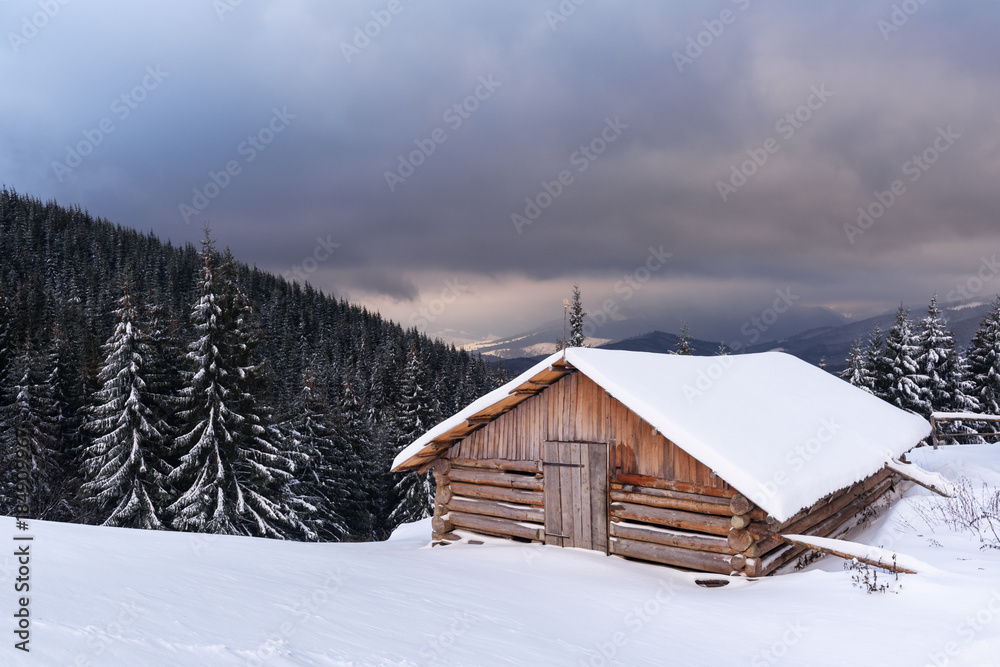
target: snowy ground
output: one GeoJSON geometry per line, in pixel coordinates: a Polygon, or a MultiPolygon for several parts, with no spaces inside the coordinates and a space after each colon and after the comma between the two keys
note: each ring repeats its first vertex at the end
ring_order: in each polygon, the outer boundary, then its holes
{"type": "MultiPolygon", "coordinates": [[[[31,522],[28,533],[15,530],[14,519],[1,519],[7,537],[34,535],[30,550],[31,654],[16,650],[11,615],[18,608],[13,547],[0,560],[0,588],[7,627],[0,665],[610,665],[1000,665],[1000,551],[982,549],[974,536],[924,524],[916,508],[940,501],[916,487],[857,539],[898,550],[933,566],[928,574],[902,575],[891,593],[869,594],[856,587],[840,559],[827,558],[800,573],[708,589],[695,585],[695,575],[580,550],[501,542],[428,548],[428,525],[407,525],[386,543],[315,545],[31,522]]],[[[955,481],[964,476],[1000,487],[1000,446],[958,446],[911,453],[910,459],[955,481]]]]}

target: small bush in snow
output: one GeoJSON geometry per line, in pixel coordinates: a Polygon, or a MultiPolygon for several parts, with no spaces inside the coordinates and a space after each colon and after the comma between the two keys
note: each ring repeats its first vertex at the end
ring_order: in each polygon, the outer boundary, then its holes
{"type": "Polygon", "coordinates": [[[883,573],[883,580],[878,580],[879,568],[854,559],[850,562],[844,564],[844,569],[852,572],[852,582],[854,586],[865,590],[870,594],[874,593],[897,592],[894,588],[899,579],[896,569],[896,555],[893,554],[891,570],[894,579],[887,579],[889,573],[883,573]]]}
{"type": "Polygon", "coordinates": [[[979,539],[982,549],[1000,549],[1000,491],[983,483],[978,492],[974,487],[972,481],[964,477],[956,487],[955,496],[927,505],[918,505],[916,509],[919,516],[930,526],[945,526],[957,532],[971,532],[979,539]]]}

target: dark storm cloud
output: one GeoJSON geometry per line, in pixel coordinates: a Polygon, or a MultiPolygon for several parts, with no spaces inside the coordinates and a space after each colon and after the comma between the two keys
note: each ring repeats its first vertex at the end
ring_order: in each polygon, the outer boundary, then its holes
{"type": "MultiPolygon", "coordinates": [[[[567,282],[586,277],[598,292],[643,261],[648,247],[663,245],[675,254],[647,292],[659,306],[704,313],[746,307],[747,295],[733,285],[754,286],[764,304],[775,287],[795,284],[809,304],[876,311],[905,298],[919,304],[972,270],[997,242],[998,52],[994,47],[995,3],[910,3],[903,23],[892,3],[634,2],[393,3],[304,3],[232,3],[220,2],[64,5],[28,40],[22,34],[40,8],[37,2],[6,2],[0,66],[8,92],[1,103],[0,170],[8,187],[86,207],[92,212],[179,241],[196,241],[206,219],[240,258],[286,275],[312,255],[320,237],[339,245],[308,277],[321,289],[406,303],[434,293],[445,275],[479,276],[501,288],[506,281],[539,286],[521,305],[529,312],[542,299],[560,301],[567,282]],[[906,189],[862,234],[844,230],[898,179],[906,189]],[[943,133],[959,136],[915,182],[904,169],[943,133]],[[770,141],[777,149],[723,200],[718,188],[770,141]],[[68,161],[67,149],[91,140],[103,120],[114,126],[68,174],[52,166],[68,161]],[[535,204],[541,215],[519,229],[512,215],[529,217],[535,204]],[[399,167],[423,146],[419,167],[399,167]],[[151,88],[148,67],[168,73],[151,88]],[[681,283],[699,291],[695,298],[676,294],[681,283]],[[592,144],[604,151],[592,159],[580,149],[592,144]],[[794,119],[812,99],[808,120],[794,119]]],[[[453,307],[491,329],[480,303],[468,297],[453,307]]]]}

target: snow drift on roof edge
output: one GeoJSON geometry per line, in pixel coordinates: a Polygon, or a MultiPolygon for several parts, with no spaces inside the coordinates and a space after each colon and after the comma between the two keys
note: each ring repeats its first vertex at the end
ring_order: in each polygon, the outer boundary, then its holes
{"type": "MultiPolygon", "coordinates": [[[[784,521],[822,497],[868,477],[927,436],[931,428],[925,419],[901,410],[794,356],[776,352],[718,357],[701,357],[570,347],[565,359],[689,454],[696,458],[778,520],[784,521]]],[[[431,440],[509,394],[511,390],[550,365],[562,355],[557,352],[502,387],[487,394],[424,434],[400,453],[393,462],[394,468],[418,452],[431,440]]]]}

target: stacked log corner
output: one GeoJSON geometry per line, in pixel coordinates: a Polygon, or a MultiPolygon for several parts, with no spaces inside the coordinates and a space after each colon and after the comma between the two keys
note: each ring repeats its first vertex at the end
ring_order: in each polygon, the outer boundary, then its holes
{"type": "Polygon", "coordinates": [[[820,537],[835,537],[853,526],[862,512],[888,494],[896,481],[890,470],[884,469],[878,473],[847,488],[829,495],[783,522],[777,522],[740,494],[735,495],[730,504],[733,513],[731,529],[727,538],[728,543],[735,553],[731,560],[733,571],[752,577],[766,576],[798,559],[806,549],[802,546],[790,544],[780,538],[780,534],[804,534],[820,537]]]}
{"type": "Polygon", "coordinates": [[[680,486],[667,480],[642,479],[643,485],[622,482],[622,475],[612,482],[610,492],[610,551],[614,554],[694,570],[729,575],[732,571],[731,559],[735,553],[726,541],[732,516],[728,494],[720,490],[689,485],[680,486]]]}
{"type": "Polygon", "coordinates": [[[454,541],[456,536],[449,534],[456,528],[487,535],[544,543],[544,507],[542,469],[538,461],[508,461],[496,459],[438,459],[432,468],[437,488],[432,526],[434,540],[454,541]]]}
{"type": "Polygon", "coordinates": [[[732,574],[738,574],[750,577],[760,577],[762,570],[762,563],[760,555],[761,547],[761,541],[758,537],[755,528],[766,526],[767,514],[742,494],[737,493],[730,500],[729,507],[732,514],[729,531],[727,535],[727,542],[734,553],[730,560],[732,574]]]}
{"type": "Polygon", "coordinates": [[[450,464],[448,460],[439,458],[432,463],[431,470],[436,484],[435,502],[432,520],[432,540],[437,541],[449,542],[454,540],[455,536],[450,533],[454,527],[447,515],[446,505],[452,499],[452,492],[449,478],[450,464]]]}

